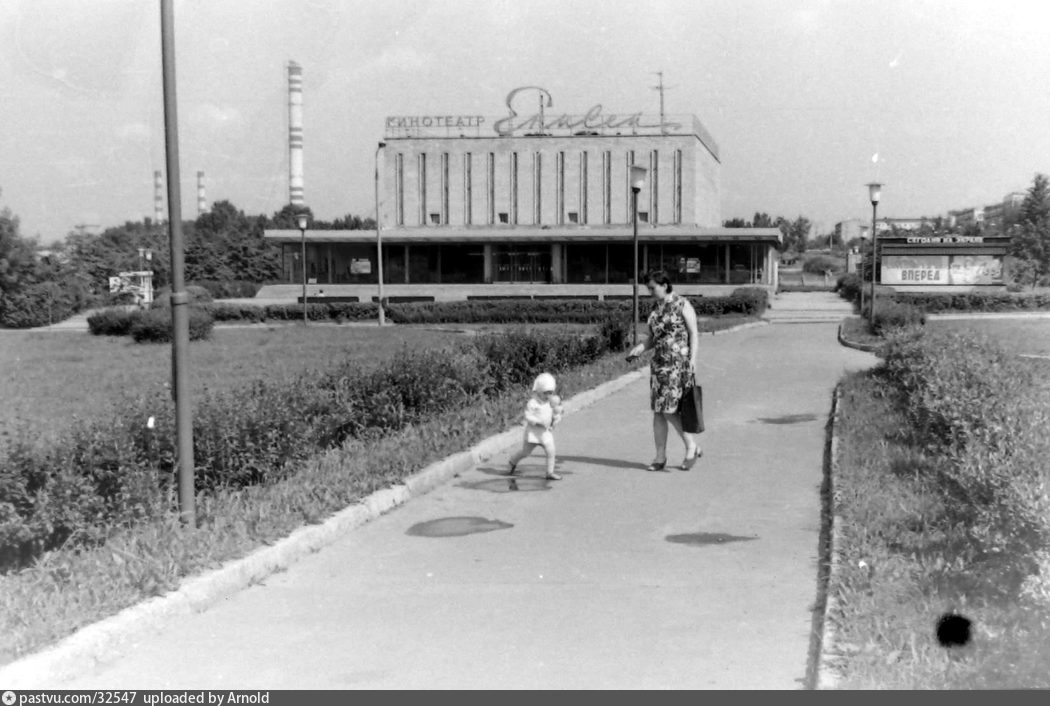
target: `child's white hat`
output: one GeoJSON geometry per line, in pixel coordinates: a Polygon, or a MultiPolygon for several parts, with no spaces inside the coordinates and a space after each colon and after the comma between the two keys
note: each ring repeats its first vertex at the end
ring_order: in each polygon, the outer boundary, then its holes
{"type": "Polygon", "coordinates": [[[551,374],[544,372],[537,376],[532,387],[534,392],[553,392],[556,388],[556,383],[555,378],[551,374]]]}

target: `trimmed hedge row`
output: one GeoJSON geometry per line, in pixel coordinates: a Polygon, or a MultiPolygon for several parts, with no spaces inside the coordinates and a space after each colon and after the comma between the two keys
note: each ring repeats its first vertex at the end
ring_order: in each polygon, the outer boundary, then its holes
{"type": "Polygon", "coordinates": [[[955,332],[918,333],[913,332],[890,339],[881,368],[900,397],[918,440],[931,452],[933,481],[950,500],[947,504],[972,541],[970,562],[990,562],[996,569],[1005,590],[1017,590],[1025,578],[1037,570],[1036,554],[1050,544],[1050,469],[1045,460],[1050,457],[1050,393],[1035,366],[1002,349],[988,338],[955,332]]]}
{"type": "MultiPolygon", "coordinates": [[[[170,309],[164,308],[144,311],[135,309],[108,309],[92,314],[87,320],[89,331],[94,335],[125,336],[130,335],[136,343],[153,342],[171,342],[173,334],[170,309]]],[[[210,307],[194,305],[189,307],[189,332],[190,340],[207,340],[211,335],[215,318],[210,307]]]]}
{"type": "MultiPolygon", "coordinates": [[[[386,315],[391,322],[402,324],[474,323],[600,323],[614,319],[629,319],[632,307],[631,300],[615,300],[605,301],[566,299],[562,300],[508,300],[387,304],[386,315]]],[[[302,320],[302,304],[285,304],[261,306],[220,302],[194,304],[194,308],[210,313],[214,320],[222,322],[239,321],[254,323],[302,320]]],[[[723,297],[689,297],[699,317],[735,315],[760,316],[768,307],[768,292],[762,288],[740,288],[723,297]]],[[[378,314],[378,304],[363,302],[359,303],[307,303],[307,320],[347,322],[375,320],[378,314]]],[[[89,317],[89,328],[95,335],[127,335],[141,314],[104,311],[89,317]]],[[[643,316],[649,305],[646,301],[643,305],[643,316]]]]}
{"type": "MultiPolygon", "coordinates": [[[[1000,312],[1034,310],[1050,310],[1050,293],[1042,292],[1019,293],[1006,291],[985,292],[981,291],[965,292],[889,292],[881,285],[877,288],[879,297],[888,297],[897,302],[919,308],[927,314],[949,312],[1000,312]]],[[[860,301],[861,286],[871,286],[863,283],[858,274],[850,273],[838,278],[835,289],[842,298],[855,303],[860,301]]]]}
{"type": "MultiPolygon", "coordinates": [[[[515,331],[480,336],[451,348],[413,351],[408,349],[372,370],[362,370],[358,364],[344,363],[322,374],[310,373],[257,382],[239,390],[208,395],[195,404],[193,424],[197,491],[207,494],[218,488],[238,488],[274,482],[291,475],[305,458],[349,440],[382,438],[411,424],[438,424],[447,413],[517,387],[523,390],[542,369],[556,373],[591,362],[612,350],[622,350],[624,332],[611,323],[590,334],[515,331]]],[[[113,529],[174,510],[174,409],[169,395],[160,390],[118,406],[113,418],[82,422],[57,443],[44,447],[20,440],[6,446],[0,458],[0,570],[16,569],[54,547],[102,543],[113,529]]]]}

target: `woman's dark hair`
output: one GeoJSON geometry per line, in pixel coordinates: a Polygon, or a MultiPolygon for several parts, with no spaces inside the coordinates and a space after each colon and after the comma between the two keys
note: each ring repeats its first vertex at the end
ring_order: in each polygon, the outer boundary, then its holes
{"type": "Polygon", "coordinates": [[[643,276],[643,283],[653,282],[662,286],[666,287],[668,293],[673,292],[673,286],[667,272],[662,269],[656,269],[646,272],[643,276]]]}

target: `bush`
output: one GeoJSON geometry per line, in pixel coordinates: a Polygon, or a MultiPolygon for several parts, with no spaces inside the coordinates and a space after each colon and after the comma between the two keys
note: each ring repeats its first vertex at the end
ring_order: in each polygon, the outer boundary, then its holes
{"type": "MultiPolygon", "coordinates": [[[[171,342],[173,338],[173,328],[170,311],[164,310],[154,310],[145,312],[132,324],[130,333],[135,343],[152,343],[171,342]]],[[[209,339],[213,330],[214,319],[211,313],[204,308],[191,306],[188,311],[189,315],[189,337],[191,341],[209,339]]]]}
{"type": "Polygon", "coordinates": [[[17,291],[4,292],[0,297],[0,326],[11,328],[30,328],[44,326],[65,320],[87,306],[89,298],[85,289],[75,282],[57,282],[50,281],[33,283],[17,291]]]}
{"type": "Polygon", "coordinates": [[[861,278],[857,273],[848,273],[840,276],[837,281],[835,291],[844,299],[851,302],[859,302],[861,295],[861,288],[865,285],[861,278]]]}
{"type": "MultiPolygon", "coordinates": [[[[207,304],[212,302],[213,298],[210,292],[204,287],[193,285],[188,285],[184,288],[189,297],[189,304],[207,304]]],[[[156,292],[152,306],[154,308],[170,308],[170,301],[171,289],[166,287],[161,289],[156,292]]]]}
{"type": "Polygon", "coordinates": [[[1050,475],[1045,459],[1050,457],[1050,393],[1039,380],[1036,369],[985,338],[969,334],[945,332],[923,334],[914,332],[892,338],[886,349],[882,371],[902,397],[904,407],[917,439],[940,461],[934,464],[934,480],[946,497],[958,523],[965,527],[975,550],[973,560],[997,566],[1003,586],[1013,591],[1034,568],[1033,555],[1050,541],[1050,502],[1046,490],[1050,475]]]}
{"type": "Polygon", "coordinates": [[[842,260],[826,255],[818,255],[809,256],[805,261],[802,268],[804,272],[823,276],[826,272],[837,273],[843,269],[843,264],[842,260]]]}
{"type": "Polygon", "coordinates": [[[247,304],[233,304],[219,301],[201,308],[210,312],[215,321],[245,321],[251,323],[263,323],[266,318],[266,309],[262,306],[247,304]]]}
{"type": "Polygon", "coordinates": [[[90,333],[94,335],[125,336],[130,335],[133,325],[143,316],[142,312],[136,309],[131,310],[110,308],[95,313],[86,318],[90,333]]]}
{"type": "MultiPolygon", "coordinates": [[[[924,325],[926,321],[926,315],[921,309],[904,303],[883,299],[878,302],[872,322],[872,333],[878,336],[886,336],[895,329],[905,328],[924,325]]],[[[870,311],[870,303],[864,308],[870,311]]],[[[863,315],[868,318],[867,312],[863,315]]]]}

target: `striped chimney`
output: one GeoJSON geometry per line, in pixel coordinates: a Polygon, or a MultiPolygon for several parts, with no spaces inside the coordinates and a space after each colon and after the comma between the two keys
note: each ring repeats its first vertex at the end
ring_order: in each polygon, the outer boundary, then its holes
{"type": "Polygon", "coordinates": [[[304,202],[303,193],[303,139],[302,116],[302,67],[292,60],[288,64],[289,120],[289,174],[290,204],[298,206],[302,206],[304,202]]]}
{"type": "Polygon", "coordinates": [[[162,181],[162,172],[157,169],[154,173],[154,222],[159,224],[164,221],[163,205],[164,207],[162,181]]]}
{"type": "Polygon", "coordinates": [[[205,193],[204,176],[204,171],[197,171],[197,210],[198,216],[202,215],[207,212],[207,205],[205,193]]]}

